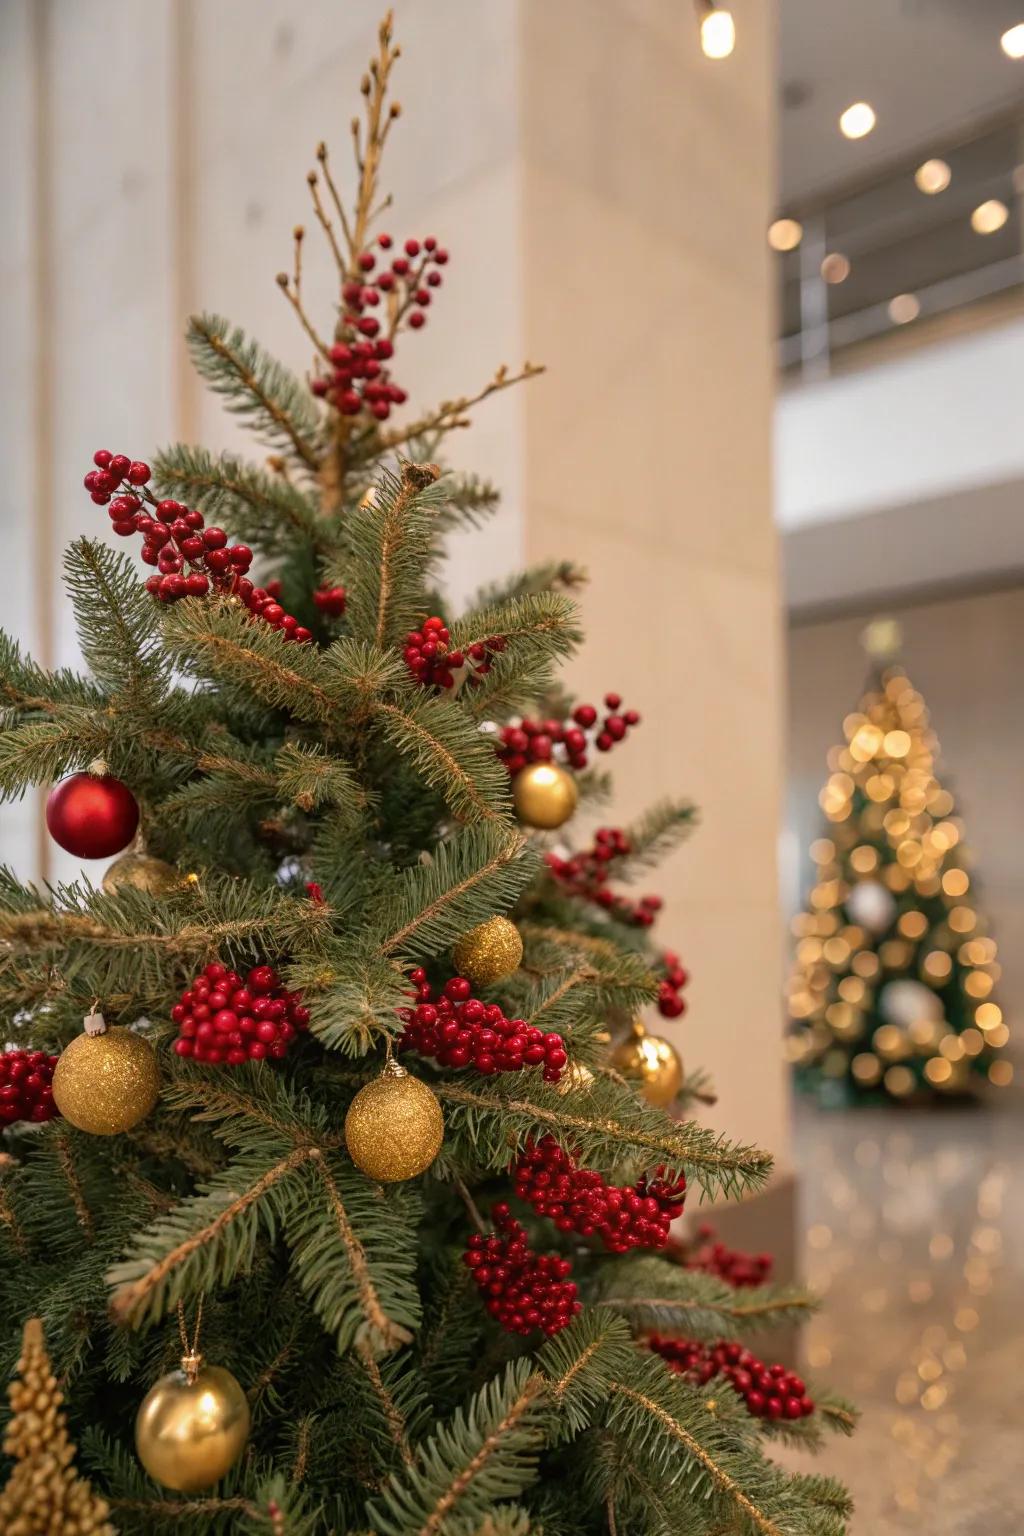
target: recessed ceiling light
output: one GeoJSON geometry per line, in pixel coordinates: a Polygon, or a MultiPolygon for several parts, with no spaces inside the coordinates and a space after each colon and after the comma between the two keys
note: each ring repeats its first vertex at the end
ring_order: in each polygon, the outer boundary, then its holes
{"type": "Polygon", "coordinates": [[[990,199],[977,206],[972,213],[970,219],[972,229],[978,234],[985,235],[995,233],[1006,224],[1008,217],[1008,210],[1005,204],[997,199],[990,199]]]}
{"type": "Polygon", "coordinates": [[[1024,21],[1013,26],[1003,33],[1000,39],[1000,45],[1004,53],[1010,58],[1016,60],[1024,58],[1024,21]]]}
{"type": "Polygon", "coordinates": [[[920,302],[914,294],[905,293],[894,296],[888,304],[888,315],[893,324],[900,325],[908,323],[916,319],[920,313],[920,302]]]}
{"type": "Polygon", "coordinates": [[[733,51],[735,44],[735,26],[733,18],[729,11],[712,4],[701,20],[701,44],[704,54],[710,59],[722,59],[728,57],[733,51]]]}
{"type": "Polygon", "coordinates": [[[821,263],[820,272],[823,279],[826,283],[833,285],[842,283],[849,275],[851,268],[851,263],[846,256],[838,252],[827,254],[821,263]]]}
{"type": "Polygon", "coordinates": [[[872,107],[866,102],[856,102],[844,110],[839,118],[839,127],[844,136],[850,139],[859,139],[870,133],[876,124],[876,115],[872,107]]]}
{"type": "Polygon", "coordinates": [[[768,231],[768,243],[773,250],[780,252],[787,252],[796,249],[802,240],[803,228],[799,221],[791,218],[780,218],[772,223],[768,231]]]}
{"type": "Polygon", "coordinates": [[[915,174],[915,184],[921,192],[930,195],[941,193],[949,186],[951,179],[951,171],[949,166],[943,159],[929,159],[919,166],[915,174]]]}

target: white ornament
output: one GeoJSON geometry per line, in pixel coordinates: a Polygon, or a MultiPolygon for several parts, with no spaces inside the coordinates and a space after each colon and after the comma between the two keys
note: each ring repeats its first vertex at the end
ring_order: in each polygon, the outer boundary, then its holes
{"type": "Polygon", "coordinates": [[[854,922],[876,936],[886,932],[891,925],[896,914],[896,902],[891,892],[878,881],[866,880],[855,884],[844,901],[846,910],[854,922]]]}
{"type": "Polygon", "coordinates": [[[909,978],[900,978],[887,983],[881,990],[879,997],[880,1012],[887,1022],[904,1027],[920,1021],[935,1022],[944,1018],[944,1009],[941,999],[930,989],[919,981],[909,978]]]}

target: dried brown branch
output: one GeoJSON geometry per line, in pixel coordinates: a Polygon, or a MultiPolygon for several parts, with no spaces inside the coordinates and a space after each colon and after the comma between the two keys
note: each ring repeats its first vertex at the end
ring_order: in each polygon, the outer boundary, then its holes
{"type": "Polygon", "coordinates": [[[504,364],[499,368],[491,381],[474,395],[444,402],[431,413],[406,426],[380,435],[380,447],[383,452],[430,433],[444,433],[470,424],[466,412],[492,395],[544,372],[544,366],[526,362],[518,373],[510,374],[504,364]]]}

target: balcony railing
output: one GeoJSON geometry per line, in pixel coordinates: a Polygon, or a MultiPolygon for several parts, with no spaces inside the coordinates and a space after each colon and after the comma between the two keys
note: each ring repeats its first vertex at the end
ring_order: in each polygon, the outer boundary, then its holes
{"type": "Polygon", "coordinates": [[[780,291],[780,366],[809,378],[826,376],[847,349],[1018,288],[1024,292],[1024,109],[977,127],[968,136],[934,146],[832,196],[782,211],[803,228],[798,246],[777,255],[780,291]]]}

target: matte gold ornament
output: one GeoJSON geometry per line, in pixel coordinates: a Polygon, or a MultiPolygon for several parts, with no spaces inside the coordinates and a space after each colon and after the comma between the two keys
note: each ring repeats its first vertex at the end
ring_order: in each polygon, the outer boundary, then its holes
{"type": "Polygon", "coordinates": [[[540,762],[527,765],[515,775],[512,782],[514,806],[519,820],[526,825],[540,830],[553,830],[563,825],[575,811],[578,799],[578,790],[575,778],[571,773],[556,764],[540,762]]]}
{"type": "Polygon", "coordinates": [[[516,925],[505,917],[495,916],[473,928],[459,938],[453,950],[453,962],[458,973],[478,986],[485,986],[507,978],[517,970],[523,955],[523,943],[516,925]]]}
{"type": "Polygon", "coordinates": [[[8,1536],[116,1536],[115,1528],[109,1520],[109,1506],[74,1468],[75,1449],[67,1433],[62,1394],[52,1370],[40,1319],[31,1317],[25,1325],[16,1377],[7,1389],[12,1411],[2,1448],[15,1464],[0,1497],[0,1531],[8,1536]]]}
{"type": "Polygon", "coordinates": [[[250,1429],[250,1412],[247,1397],[233,1373],[221,1367],[206,1365],[198,1351],[198,1322],[194,1344],[188,1347],[182,1312],[178,1310],[184,1349],[180,1369],[166,1374],[149,1391],[138,1410],[135,1428],[136,1449],[142,1464],[153,1479],[169,1489],[190,1493],[211,1487],[230,1470],[244,1450],[250,1429]]]}
{"type": "Polygon", "coordinates": [[[155,1052],[147,1039],[123,1027],[108,1028],[101,1013],[90,1013],[84,1021],[84,1031],[63,1050],[54,1070],[52,1088],[55,1105],[67,1121],[80,1130],[97,1135],[114,1135],[130,1129],[152,1112],[159,1095],[159,1074],[155,1052]]]}
{"type": "Polygon", "coordinates": [[[129,851],[118,858],[109,866],[102,878],[102,889],[108,894],[114,895],[124,889],[135,889],[157,897],[163,897],[182,887],[186,880],[178,870],[165,861],[140,851],[129,851]]]}
{"type": "Polygon", "coordinates": [[[614,1065],[626,1075],[639,1078],[641,1092],[646,1100],[655,1107],[664,1108],[671,1104],[681,1090],[684,1078],[682,1061],[675,1049],[667,1040],[647,1032],[642,1022],[638,1019],[633,1022],[631,1034],[614,1049],[611,1059],[614,1065]]]}
{"type": "Polygon", "coordinates": [[[428,1086],[410,1074],[395,1061],[389,1059],[380,1078],[364,1086],[352,1100],[345,1118],[344,1133],[348,1151],[357,1167],[369,1177],[380,1182],[395,1182],[415,1177],[425,1171],[435,1160],[443,1142],[444,1122],[438,1099],[428,1086]]]}

